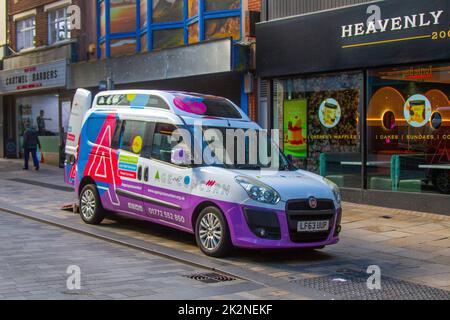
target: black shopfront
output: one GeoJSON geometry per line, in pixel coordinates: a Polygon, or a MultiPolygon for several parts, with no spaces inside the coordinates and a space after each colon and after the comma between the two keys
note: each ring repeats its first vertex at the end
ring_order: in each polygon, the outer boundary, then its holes
{"type": "Polygon", "coordinates": [[[343,189],[345,200],[450,215],[450,0],[387,0],[260,23],[257,27],[257,68],[259,76],[271,82],[270,122],[273,129],[280,129],[282,133],[280,143],[286,154],[291,155],[301,168],[316,172],[333,181],[343,189]]]}

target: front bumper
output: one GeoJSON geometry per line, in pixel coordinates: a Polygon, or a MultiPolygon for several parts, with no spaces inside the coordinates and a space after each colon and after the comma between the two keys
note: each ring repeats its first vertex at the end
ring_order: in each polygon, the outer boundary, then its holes
{"type": "Polygon", "coordinates": [[[342,209],[335,209],[311,211],[301,210],[291,211],[287,206],[285,211],[273,211],[265,209],[252,207],[235,207],[226,213],[233,245],[240,248],[259,249],[281,249],[304,248],[310,248],[326,246],[339,243],[339,235],[341,227],[342,209]],[[297,233],[297,222],[307,220],[330,220],[330,227],[327,232],[315,233],[297,233]],[[254,219],[258,214],[267,216],[263,219],[254,219]]]}

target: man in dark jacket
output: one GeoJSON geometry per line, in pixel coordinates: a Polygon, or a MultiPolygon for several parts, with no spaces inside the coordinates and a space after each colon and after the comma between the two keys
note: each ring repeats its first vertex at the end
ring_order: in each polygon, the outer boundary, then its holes
{"type": "Polygon", "coordinates": [[[33,161],[36,170],[39,170],[40,167],[37,155],[37,150],[38,146],[41,150],[41,145],[39,140],[38,133],[31,127],[30,122],[26,122],[26,130],[23,137],[24,153],[24,162],[25,160],[24,170],[28,170],[29,162],[29,155],[31,152],[33,161]]]}

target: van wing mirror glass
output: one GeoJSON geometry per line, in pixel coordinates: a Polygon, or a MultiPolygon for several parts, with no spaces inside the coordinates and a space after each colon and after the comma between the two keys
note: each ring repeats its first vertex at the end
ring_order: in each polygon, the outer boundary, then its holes
{"type": "Polygon", "coordinates": [[[171,159],[171,163],[178,166],[187,166],[185,167],[192,165],[192,160],[190,151],[187,148],[183,147],[177,147],[172,150],[171,159]]]}

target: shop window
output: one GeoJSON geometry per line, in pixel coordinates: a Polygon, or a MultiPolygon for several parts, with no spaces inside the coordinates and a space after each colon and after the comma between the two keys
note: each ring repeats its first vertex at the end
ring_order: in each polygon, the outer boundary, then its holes
{"type": "Polygon", "coordinates": [[[68,16],[67,7],[54,10],[49,12],[48,15],[49,44],[52,44],[69,39],[71,38],[70,25],[70,20],[68,16]]]}
{"type": "Polygon", "coordinates": [[[106,57],[106,45],[103,41],[103,43],[101,43],[100,48],[100,57],[101,59],[105,59],[106,57]]]}
{"type": "Polygon", "coordinates": [[[141,30],[146,28],[148,26],[147,13],[147,1],[149,0],[140,0],[140,26],[141,30]]]}
{"type": "Polygon", "coordinates": [[[169,29],[157,30],[153,32],[153,49],[163,49],[180,46],[184,45],[184,30],[180,28],[181,29],[169,29]]]}
{"type": "Polygon", "coordinates": [[[431,118],[431,127],[436,130],[438,130],[442,125],[442,115],[438,112],[434,112],[431,118]]]}
{"type": "Polygon", "coordinates": [[[362,107],[362,95],[363,75],[359,73],[344,73],[340,74],[325,75],[274,81],[274,97],[275,113],[274,127],[280,129],[281,143],[285,154],[292,156],[299,167],[319,174],[331,180],[341,187],[361,188],[361,173],[362,169],[360,137],[360,111],[362,107]]]}
{"type": "Polygon", "coordinates": [[[198,23],[194,23],[194,24],[188,26],[189,34],[189,44],[193,44],[199,42],[199,36],[198,23]]]}
{"type": "Polygon", "coordinates": [[[225,10],[236,9],[240,8],[240,0],[205,0],[205,3],[206,11],[212,11],[225,10]]]}
{"type": "Polygon", "coordinates": [[[103,38],[106,34],[106,6],[105,1],[107,1],[108,0],[103,0],[100,4],[100,34],[103,38]]]}
{"type": "Polygon", "coordinates": [[[110,46],[110,51],[111,57],[116,57],[120,56],[133,54],[136,53],[136,39],[134,38],[129,38],[125,39],[122,39],[112,40],[110,46]]]}
{"type": "Polygon", "coordinates": [[[188,0],[188,14],[189,18],[191,18],[198,15],[198,0],[188,0]]]}
{"type": "Polygon", "coordinates": [[[135,32],[136,30],[136,0],[119,0],[117,1],[110,1],[110,33],[135,32]]]}
{"type": "Polygon", "coordinates": [[[148,46],[148,42],[147,33],[145,33],[141,35],[140,39],[141,51],[147,51],[148,46]]]}
{"type": "Polygon", "coordinates": [[[17,44],[17,51],[19,51],[30,48],[34,48],[34,42],[36,34],[35,17],[32,17],[27,19],[21,20],[16,22],[17,44]]]}
{"type": "Polygon", "coordinates": [[[389,131],[394,129],[395,127],[395,114],[391,111],[386,111],[383,116],[383,125],[385,129],[385,130],[389,131]]]}
{"type": "Polygon", "coordinates": [[[235,40],[240,40],[240,17],[232,17],[230,18],[209,19],[205,20],[205,39],[207,40],[214,39],[218,39],[222,38],[231,37],[235,40]]]}
{"type": "Polygon", "coordinates": [[[153,0],[153,23],[157,23],[172,22],[180,21],[184,19],[183,6],[184,0],[153,0]]]}
{"type": "Polygon", "coordinates": [[[48,154],[59,155],[60,133],[59,122],[60,115],[59,106],[59,99],[58,95],[40,95],[38,96],[34,96],[20,97],[16,99],[16,103],[19,115],[18,124],[20,140],[20,146],[22,146],[22,138],[26,128],[29,126],[33,127],[38,133],[42,146],[42,151],[48,154]]]}
{"type": "Polygon", "coordinates": [[[417,66],[379,69],[369,72],[369,93],[370,101],[367,112],[368,118],[368,188],[378,190],[423,193],[450,193],[450,105],[449,101],[450,85],[450,65],[419,65],[417,66]],[[386,133],[386,122],[381,115],[393,114],[396,120],[395,128],[386,133]]]}

